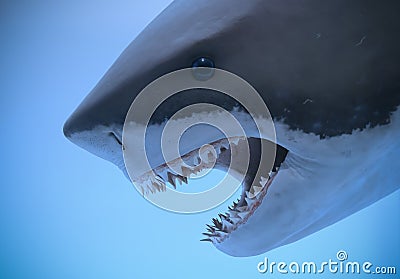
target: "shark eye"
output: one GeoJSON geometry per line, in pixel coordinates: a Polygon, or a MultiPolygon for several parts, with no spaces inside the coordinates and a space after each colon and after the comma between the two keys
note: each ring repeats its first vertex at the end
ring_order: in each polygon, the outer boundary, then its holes
{"type": "Polygon", "coordinates": [[[214,75],[215,71],[215,66],[214,61],[208,58],[202,57],[193,62],[192,67],[192,71],[193,75],[196,79],[201,81],[205,81],[209,79],[214,75]]]}

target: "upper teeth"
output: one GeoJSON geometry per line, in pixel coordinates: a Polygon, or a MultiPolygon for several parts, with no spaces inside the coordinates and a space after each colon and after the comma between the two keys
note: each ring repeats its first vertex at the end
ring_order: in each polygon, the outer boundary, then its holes
{"type": "Polygon", "coordinates": [[[200,172],[213,168],[216,161],[223,149],[227,150],[230,149],[230,144],[238,145],[240,140],[246,140],[240,137],[235,137],[228,140],[221,140],[214,143],[204,146],[198,150],[195,150],[179,158],[158,167],[153,171],[147,173],[132,181],[139,186],[143,195],[157,192],[166,191],[166,182],[169,182],[175,189],[178,181],[181,186],[183,181],[186,185],[189,178],[197,177],[200,172]],[[184,161],[188,162],[189,157],[193,157],[193,165],[187,165],[184,161]]]}

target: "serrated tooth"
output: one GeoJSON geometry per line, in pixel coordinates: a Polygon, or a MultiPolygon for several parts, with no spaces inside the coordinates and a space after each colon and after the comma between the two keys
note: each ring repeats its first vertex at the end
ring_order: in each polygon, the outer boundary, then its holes
{"type": "Polygon", "coordinates": [[[152,189],[152,188],[149,181],[147,179],[143,184],[144,188],[147,189],[152,189]]]}
{"type": "Polygon", "coordinates": [[[174,175],[175,179],[179,182],[180,185],[182,185],[182,181],[181,177],[183,176],[178,175],[174,175]]]}
{"type": "Polygon", "coordinates": [[[162,183],[164,183],[164,180],[158,173],[155,178],[156,180],[162,183]]]}
{"type": "Polygon", "coordinates": [[[158,191],[164,191],[166,190],[166,186],[164,182],[165,181],[162,181],[156,180],[154,183],[159,186],[157,187],[161,190],[158,191]]]}
{"type": "Polygon", "coordinates": [[[168,172],[167,174],[168,178],[168,182],[176,189],[176,186],[174,176],[172,173],[168,172]]]}
{"type": "Polygon", "coordinates": [[[257,199],[253,199],[245,198],[245,199],[248,204],[248,206],[250,206],[257,201],[255,200],[257,199]]]}
{"type": "Polygon", "coordinates": [[[180,184],[181,186],[182,184],[183,181],[186,185],[187,183],[187,177],[186,177],[179,175],[174,175],[174,176],[178,181],[180,184]]]}
{"type": "Polygon", "coordinates": [[[225,213],[226,217],[227,215],[226,219],[229,223],[233,224],[232,217],[231,219],[232,216],[228,213],[230,212],[225,213]]]}
{"type": "Polygon", "coordinates": [[[207,224],[207,229],[213,231],[214,232],[216,228],[207,224]]]}
{"type": "Polygon", "coordinates": [[[201,160],[198,156],[194,156],[193,161],[193,163],[196,167],[199,163],[200,165],[201,160]]]}
{"type": "Polygon", "coordinates": [[[241,212],[239,213],[238,214],[241,219],[244,219],[248,214],[248,212],[241,212]]]}
{"type": "Polygon", "coordinates": [[[155,193],[154,189],[152,187],[148,186],[147,188],[153,195],[155,193]]]}
{"type": "MultiPolygon", "coordinates": [[[[223,228],[229,230],[232,226],[232,224],[225,219],[224,220],[223,218],[222,223],[223,228]]],[[[228,232],[227,230],[226,232],[228,232]]]]}
{"type": "Polygon", "coordinates": [[[184,166],[181,166],[182,174],[182,175],[186,177],[190,176],[190,175],[192,172],[193,171],[189,168],[184,166]]]}
{"type": "Polygon", "coordinates": [[[238,211],[229,210],[230,218],[238,217],[238,211]]]}
{"type": "Polygon", "coordinates": [[[236,138],[233,138],[230,140],[233,144],[238,145],[238,144],[240,140],[240,138],[238,137],[234,137],[236,138]]]}
{"type": "Polygon", "coordinates": [[[152,186],[158,190],[159,192],[161,190],[160,185],[159,187],[158,183],[154,182],[153,181],[152,186]]]}
{"type": "Polygon", "coordinates": [[[217,236],[222,237],[226,237],[224,236],[228,235],[229,232],[225,231],[224,231],[220,230],[222,231],[217,232],[217,236]]]}
{"type": "Polygon", "coordinates": [[[226,219],[229,217],[224,214],[220,214],[222,213],[218,214],[218,216],[219,216],[221,220],[226,219]]]}
{"type": "Polygon", "coordinates": [[[235,208],[239,211],[238,213],[242,212],[247,211],[247,206],[243,206],[235,208]]]}
{"type": "Polygon", "coordinates": [[[213,243],[213,241],[209,238],[203,238],[205,239],[201,239],[200,241],[209,242],[213,243]]]}
{"type": "Polygon", "coordinates": [[[237,216],[233,216],[229,218],[235,223],[238,223],[242,218],[239,216],[235,217],[237,216]]]}
{"type": "Polygon", "coordinates": [[[260,192],[262,192],[260,191],[264,188],[262,187],[261,187],[253,185],[253,187],[252,185],[254,195],[256,195],[260,192]]]}
{"type": "MultiPolygon", "coordinates": [[[[252,199],[256,196],[254,194],[248,191],[246,191],[246,195],[248,198],[252,199]]],[[[247,200],[246,201],[247,203],[247,200]]]]}
{"type": "Polygon", "coordinates": [[[215,218],[212,219],[212,220],[216,228],[220,230],[222,229],[222,225],[220,221],[219,221],[215,218]]]}
{"type": "Polygon", "coordinates": [[[265,186],[267,183],[269,179],[265,178],[266,177],[261,176],[260,183],[261,186],[265,186]]]}
{"type": "Polygon", "coordinates": [[[229,141],[225,141],[221,143],[222,147],[226,149],[227,150],[229,150],[230,144],[229,146],[229,141]]]}
{"type": "Polygon", "coordinates": [[[161,183],[163,191],[166,191],[166,184],[163,180],[162,183],[161,183]]]}
{"type": "Polygon", "coordinates": [[[217,234],[203,233],[202,234],[209,237],[213,237],[218,236],[217,234]]]}

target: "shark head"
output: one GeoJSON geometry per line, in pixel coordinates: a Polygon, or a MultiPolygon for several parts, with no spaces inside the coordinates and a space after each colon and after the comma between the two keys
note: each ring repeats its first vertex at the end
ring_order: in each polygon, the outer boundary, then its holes
{"type": "MultiPolygon", "coordinates": [[[[398,2],[389,0],[378,6],[372,1],[348,1],[342,0],[330,2],[312,1],[233,1],[224,0],[212,1],[176,0],[151,23],[142,32],[127,48],[65,123],[64,134],[72,142],[94,154],[115,164],[127,175],[123,157],[123,125],[130,106],[137,96],[149,83],[166,74],[181,69],[193,67],[220,68],[239,75],[254,87],[268,106],[275,124],[276,136],[276,156],[269,176],[262,181],[264,188],[255,197],[252,185],[260,158],[260,145],[269,139],[258,136],[246,110],[235,100],[211,90],[189,90],[166,100],[152,116],[148,128],[155,133],[146,138],[146,145],[151,146],[150,163],[155,173],[175,187],[178,181],[187,183],[189,178],[169,171],[159,153],[159,134],[164,124],[180,109],[196,103],[210,103],[222,107],[236,116],[248,135],[250,161],[239,199],[208,226],[205,241],[210,241],[220,250],[232,256],[250,256],[259,254],[300,239],[336,222],[364,208],[399,188],[400,148],[400,115],[400,63],[398,29],[400,21],[396,13],[399,7],[398,2]]],[[[189,137],[181,142],[183,157],[196,161],[199,146],[210,143],[216,150],[216,167],[226,171],[231,153],[241,154],[243,148],[242,140],[238,140],[234,146],[230,145],[214,131],[202,125],[189,137]]]]}

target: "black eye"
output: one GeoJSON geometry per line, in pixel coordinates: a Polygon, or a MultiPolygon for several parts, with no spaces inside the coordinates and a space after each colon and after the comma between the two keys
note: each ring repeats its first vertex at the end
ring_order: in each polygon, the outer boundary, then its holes
{"type": "Polygon", "coordinates": [[[203,81],[205,81],[209,79],[214,76],[215,70],[215,66],[214,61],[208,58],[202,57],[193,62],[192,67],[193,76],[198,80],[203,81]]]}

